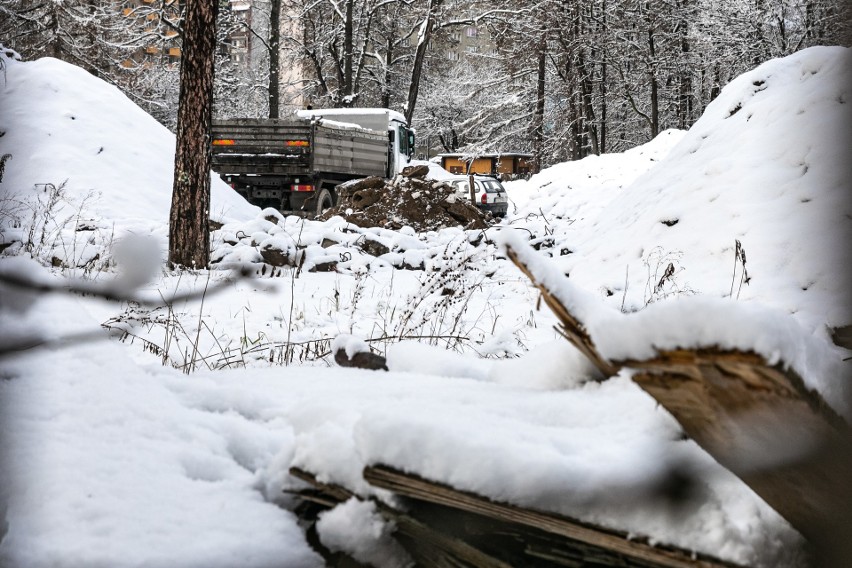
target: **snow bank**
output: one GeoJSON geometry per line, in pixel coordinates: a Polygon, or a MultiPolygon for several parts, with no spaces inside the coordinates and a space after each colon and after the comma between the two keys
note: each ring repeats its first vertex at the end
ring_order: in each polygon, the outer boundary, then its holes
{"type": "MultiPolygon", "coordinates": [[[[644,356],[657,347],[720,341],[787,361],[836,400],[844,388],[824,370],[842,353],[827,345],[825,326],[851,323],[846,275],[850,221],[844,145],[829,143],[849,117],[849,50],[823,47],[771,62],[731,83],[690,133],[667,132],[639,150],[557,166],[528,181],[508,184],[519,211],[485,233],[356,230],[335,219],[320,224],[257,211],[215,183],[212,211],[228,223],[214,237],[214,256],[221,265],[263,265],[266,244],[287,256],[304,253],[304,272],[279,270],[286,277],[239,283],[212,300],[141,313],[84,299],[0,292],[3,340],[34,333],[42,340],[98,331],[100,322],[124,318],[137,343],[84,342],[3,360],[0,376],[4,429],[0,475],[8,528],[0,546],[0,564],[35,566],[319,566],[323,562],[306,544],[283,490],[302,487],[287,471],[296,465],[358,493],[391,501],[389,493],[372,490],[360,475],[365,465],[383,463],[501,501],[548,510],[756,567],[802,567],[801,538],[751,491],[683,436],[675,421],[623,375],[597,384],[586,361],[554,337],[552,315],[535,310],[537,293],[490,245],[499,232],[533,236],[518,243],[586,322],[605,356],[644,356]],[[520,356],[514,360],[479,360],[407,342],[387,347],[389,374],[326,367],[323,359],[284,368],[272,363],[286,340],[326,350],[343,332],[364,339],[401,330],[434,337],[463,330],[464,344],[486,356],[520,356]],[[163,346],[167,316],[191,335],[203,328],[211,363],[234,345],[245,345],[244,368],[188,375],[166,367],[139,345],[163,346]],[[697,472],[700,498],[685,512],[651,497],[672,467],[697,472]],[[394,327],[410,307],[423,325],[394,327]],[[335,257],[339,273],[307,273],[335,257]],[[391,267],[423,263],[417,274],[391,267]],[[465,298],[451,311],[442,300],[465,298]],[[748,253],[735,261],[736,240],[748,253]],[[446,270],[453,280],[428,280],[446,270]],[[254,357],[255,344],[269,349],[254,357]]],[[[73,67],[49,59],[9,64],[5,86],[0,153],[9,153],[2,197],[20,199],[66,179],[67,208],[76,210],[87,198],[84,236],[100,229],[87,260],[109,244],[109,231],[165,237],[174,138],[114,90],[73,67]]],[[[375,554],[390,528],[377,523],[370,506],[351,502],[325,516],[319,528],[324,543],[379,563],[396,561],[375,554]]],[[[207,274],[158,277],[144,293],[204,288],[207,274]]],[[[1,258],[0,268],[43,280],[48,269],[22,259],[1,258]]],[[[142,263],[128,278],[142,279],[151,269],[142,263]]],[[[337,345],[364,348],[351,336],[337,345]]]]}
{"type": "MultiPolygon", "coordinates": [[[[825,336],[825,327],[852,323],[849,271],[840,268],[852,264],[848,242],[852,242],[852,207],[846,129],[851,122],[852,51],[841,47],[817,47],[766,63],[732,81],[691,129],[660,162],[606,202],[606,206],[588,215],[585,194],[572,190],[573,178],[535,182],[541,189],[553,192],[550,215],[570,216],[575,222],[554,235],[553,250],[571,250],[556,261],[578,286],[597,293],[610,305],[632,311],[665,297],[696,294],[758,302],[793,315],[806,329],[825,336]],[[670,262],[676,272],[655,291],[670,262]],[[736,240],[746,252],[745,263],[735,259],[736,240]]],[[[517,216],[538,214],[538,201],[532,201],[517,216]]]]}
{"type": "MultiPolygon", "coordinates": [[[[175,136],[132,102],[117,89],[76,66],[51,58],[44,58],[30,63],[6,59],[5,81],[0,86],[3,108],[0,118],[0,155],[10,154],[0,186],[0,197],[6,212],[19,214],[26,223],[32,215],[32,208],[38,198],[46,201],[50,185],[63,187],[64,199],[60,200],[52,214],[57,225],[67,218],[72,218],[70,229],[80,225],[77,216],[93,231],[97,229],[105,235],[104,241],[119,239],[128,233],[154,236],[165,247],[174,171],[175,136]]],[[[218,222],[252,218],[259,209],[248,203],[214,175],[212,179],[210,217],[218,222]]],[[[3,216],[0,231],[14,231],[15,219],[3,216]]],[[[73,234],[67,232],[66,244],[74,240],[73,234]]]]}

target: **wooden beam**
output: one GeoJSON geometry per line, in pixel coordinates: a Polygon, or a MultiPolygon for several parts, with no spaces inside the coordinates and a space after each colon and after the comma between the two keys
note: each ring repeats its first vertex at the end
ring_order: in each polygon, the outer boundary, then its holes
{"type": "MultiPolygon", "coordinates": [[[[610,560],[601,566],[638,566],[658,568],[708,568],[733,567],[737,565],[669,546],[655,547],[643,541],[629,539],[626,534],[598,527],[559,515],[524,508],[491,500],[385,466],[366,467],[362,476],[373,486],[389,490],[401,496],[436,504],[487,517],[495,520],[540,530],[566,539],[564,549],[569,550],[571,541],[587,545],[599,555],[610,560]]],[[[549,556],[556,556],[552,551],[549,556]]]]}
{"type": "Polygon", "coordinates": [[[539,290],[545,302],[560,321],[559,331],[599,369],[604,379],[611,377],[618,373],[619,367],[610,362],[599,353],[590,336],[582,323],[576,318],[571,313],[562,303],[547,287],[540,283],[530,269],[525,265],[511,248],[507,247],[507,256],[530,280],[535,287],[539,290]]]}
{"type": "MultiPolygon", "coordinates": [[[[560,321],[564,336],[591,360],[607,378],[623,368],[637,369],[632,379],[677,419],[687,434],[714,458],[742,480],[814,545],[823,565],[843,566],[832,559],[852,556],[852,539],[848,538],[852,525],[852,436],[848,424],[825,401],[817,391],[807,388],[801,377],[781,364],[772,366],[758,354],[733,350],[723,351],[710,344],[702,349],[678,349],[658,352],[657,357],[644,361],[610,361],[601,355],[582,322],[571,313],[558,298],[539,282],[514,251],[508,248],[507,255],[541,292],[545,301],[560,321]]],[[[837,377],[837,381],[848,381],[850,377],[837,377]]]]}
{"type": "MultiPolygon", "coordinates": [[[[474,547],[460,539],[442,532],[422,522],[405,512],[393,508],[382,502],[375,501],[378,510],[383,517],[396,525],[393,536],[421,566],[431,568],[512,568],[512,566],[474,547]]],[[[296,497],[330,508],[353,497],[361,498],[341,486],[319,482],[313,474],[299,468],[290,468],[290,474],[312,486],[314,492],[297,492],[296,497]]]]}
{"type": "Polygon", "coordinates": [[[674,416],[687,434],[719,462],[742,480],[811,542],[819,544],[832,533],[843,513],[852,502],[850,432],[842,418],[815,392],[806,388],[801,378],[790,369],[767,365],[763,358],[753,353],[705,349],[661,352],[658,357],[647,361],[627,361],[624,365],[638,370],[632,379],[674,416]]]}

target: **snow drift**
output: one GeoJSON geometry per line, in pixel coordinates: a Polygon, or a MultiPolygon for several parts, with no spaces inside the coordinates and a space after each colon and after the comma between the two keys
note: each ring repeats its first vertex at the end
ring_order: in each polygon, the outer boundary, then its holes
{"type": "MultiPolygon", "coordinates": [[[[702,117],[657,164],[621,191],[598,193],[597,210],[589,212],[589,191],[577,191],[568,173],[569,163],[531,178],[529,185],[542,188],[538,197],[519,210],[517,218],[543,212],[569,217],[575,222],[558,227],[553,248],[573,251],[556,261],[578,286],[596,292],[609,304],[632,312],[664,297],[698,294],[758,302],[793,315],[807,329],[825,336],[825,328],[852,324],[851,271],[842,268],[852,266],[852,196],[847,129],[852,122],[852,51],[841,47],[818,47],[768,62],[730,82],[702,117]],[[670,262],[676,271],[660,289],[655,290],[670,262]],[[736,241],[746,251],[744,262],[736,260],[736,241]]],[[[604,177],[606,164],[596,158],[587,165],[600,167],[586,175],[604,177]]],[[[681,136],[663,132],[659,138],[670,139],[681,136]]]]}

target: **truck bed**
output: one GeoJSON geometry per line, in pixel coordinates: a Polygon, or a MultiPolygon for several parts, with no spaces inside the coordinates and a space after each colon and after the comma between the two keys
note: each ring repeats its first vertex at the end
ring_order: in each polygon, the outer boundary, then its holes
{"type": "Polygon", "coordinates": [[[212,121],[213,151],[213,169],[220,174],[271,175],[298,175],[307,172],[352,177],[383,176],[387,175],[388,147],[388,134],[359,128],[351,128],[296,119],[229,119],[212,121]],[[226,144],[216,142],[221,140],[232,141],[226,144]]]}

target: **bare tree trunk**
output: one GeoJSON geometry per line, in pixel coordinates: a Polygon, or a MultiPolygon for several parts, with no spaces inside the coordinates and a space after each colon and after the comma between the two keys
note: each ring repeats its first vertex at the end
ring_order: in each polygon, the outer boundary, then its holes
{"type": "Polygon", "coordinates": [[[535,173],[540,172],[542,165],[544,150],[544,123],[545,101],[546,75],[547,42],[546,37],[542,37],[538,49],[537,87],[536,94],[536,103],[533,127],[534,127],[533,137],[534,167],[535,173]]]}
{"type": "Polygon", "coordinates": [[[209,260],[209,231],[210,175],[211,156],[209,142],[211,120],[218,3],[201,0],[187,0],[180,74],[180,88],[173,192],[170,216],[169,265],[199,268],[207,267],[209,260]]]}
{"type": "Polygon", "coordinates": [[[269,118],[279,118],[280,96],[280,48],[281,26],[281,0],[272,0],[271,6],[270,21],[269,62],[269,83],[268,114],[269,118]]]}
{"type": "Polygon", "coordinates": [[[391,88],[390,84],[391,80],[391,66],[393,61],[394,47],[394,42],[392,37],[388,37],[386,44],[386,52],[383,73],[382,96],[382,108],[390,108],[391,96],[391,88]]]}
{"type": "Polygon", "coordinates": [[[435,23],[436,13],[443,0],[429,0],[425,17],[420,30],[419,41],[416,49],[409,89],[409,94],[405,110],[405,116],[408,123],[411,124],[418,96],[420,79],[421,79],[423,64],[434,27],[435,23]]]}
{"type": "MultiPolygon", "coordinates": [[[[607,97],[608,94],[607,89],[607,60],[608,54],[605,42],[602,46],[601,65],[601,73],[600,90],[601,100],[600,123],[600,153],[606,153],[607,149],[607,112],[608,108],[607,97]]],[[[607,2],[604,0],[601,14],[602,32],[605,36],[608,33],[607,26],[607,2]]]]}
{"type": "Polygon", "coordinates": [[[649,25],[648,35],[649,47],[649,51],[651,60],[650,65],[650,88],[651,86],[650,103],[651,107],[650,111],[651,121],[651,138],[655,138],[659,132],[659,104],[658,83],[656,75],[656,56],[654,38],[654,28],[649,25]]]}
{"type": "Polygon", "coordinates": [[[346,7],[346,17],[344,31],[344,52],[343,56],[344,68],[344,106],[350,106],[352,101],[353,89],[353,56],[354,42],[353,37],[354,33],[353,10],[354,0],[347,0],[346,7]]]}

